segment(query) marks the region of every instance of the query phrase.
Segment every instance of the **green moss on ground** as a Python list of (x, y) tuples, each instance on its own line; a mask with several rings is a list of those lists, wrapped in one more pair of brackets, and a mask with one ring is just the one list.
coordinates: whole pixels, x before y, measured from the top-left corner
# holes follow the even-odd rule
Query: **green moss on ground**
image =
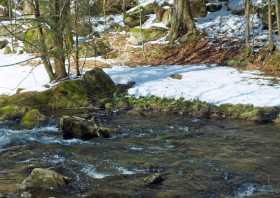
[(226, 104), (218, 106), (197, 100), (190, 101), (186, 101), (183, 99), (176, 100), (172, 99), (163, 99), (156, 97), (144, 97), (140, 98), (128, 97), (120, 97), (114, 99), (115, 108), (123, 109), (119, 105), (124, 103), (128, 103), (127, 106), (129, 105), (130, 113), (134, 113), (144, 115), (156, 113), (171, 113), (191, 116), (205, 118), (228, 119), (234, 119), (251, 121), (262, 122), (271, 122), (277, 119), (280, 112), (279, 108), (266, 107), (261, 108), (250, 105), (244, 105), (240, 104), (236, 105), (230, 104)]

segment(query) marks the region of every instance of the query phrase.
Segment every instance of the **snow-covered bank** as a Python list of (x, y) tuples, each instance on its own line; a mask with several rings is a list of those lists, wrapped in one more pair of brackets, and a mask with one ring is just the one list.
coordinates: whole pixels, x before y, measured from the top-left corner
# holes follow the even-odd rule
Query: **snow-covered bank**
[(22, 66), (19, 64), (15, 66), (7, 67), (5, 66), (8, 65), (13, 64), (31, 59), (33, 56), (26, 54), (18, 55), (20, 54), (5, 55), (0, 53), (0, 95), (5, 94), (10, 95), (16, 93), (18, 88), (23, 89), (26, 91), (41, 91), (46, 89), (45, 85), (49, 82), (48, 76), (43, 66), (41, 65), (37, 66), (25, 65), (27, 66)]
[[(129, 94), (136, 97), (147, 96), (154, 96), (179, 99), (179, 98), (183, 98), (187, 100), (192, 100), (196, 99), (218, 105), (227, 103), (236, 104), (251, 104), (257, 107), (272, 106), (280, 106), (280, 84), (276, 78), (262, 76), (257, 72), (241, 72), (234, 68), (219, 66), (195, 65), (190, 65), (188, 66), (170, 66), (148, 67), (138, 67), (134, 68), (124, 67), (116, 67), (105, 69), (105, 72), (109, 74), (116, 83), (126, 83), (130, 81), (136, 82), (136, 84), (133, 88), (129, 89)], [(183, 77), (181, 80), (171, 78), (170, 75), (179, 74)]]

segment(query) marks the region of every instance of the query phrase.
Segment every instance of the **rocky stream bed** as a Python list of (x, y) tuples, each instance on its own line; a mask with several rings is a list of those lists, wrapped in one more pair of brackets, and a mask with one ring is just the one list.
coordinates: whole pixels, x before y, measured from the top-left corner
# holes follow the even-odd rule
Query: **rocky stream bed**
[[(31, 130), (21, 130), (12, 123), (3, 122), (0, 126), (0, 197), (94, 197), (158, 197), (162, 198), (177, 197), (200, 197), (211, 198), (226, 197), (231, 198), (254, 197), (279, 197), (280, 171), (279, 165), (280, 157), (280, 140), (279, 127), (272, 124), (263, 125), (250, 122), (219, 120), (207, 120), (180, 116), (172, 117), (167, 115), (147, 116), (115, 115), (111, 119), (103, 121), (106, 125), (116, 129), (110, 139), (99, 138), (88, 141), (73, 139), (66, 141), (53, 123)], [(24, 181), (34, 168), (41, 168), (57, 172), (67, 178), (67, 184), (57, 188), (37, 188), (21, 190)]]

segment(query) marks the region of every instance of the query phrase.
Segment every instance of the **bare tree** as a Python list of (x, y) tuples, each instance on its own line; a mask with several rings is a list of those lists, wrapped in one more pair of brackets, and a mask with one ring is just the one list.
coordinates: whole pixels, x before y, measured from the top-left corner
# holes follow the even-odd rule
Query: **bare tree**
[(250, 30), (251, 32), (250, 27), (250, 10), (251, 4), (250, 0), (245, 0), (245, 16), (246, 20), (245, 33), (245, 37), (246, 47), (249, 48), (250, 48)]
[(279, 40), (280, 38), (280, 12), (279, 14), (280, 10), (280, 7), (279, 0), (276, 0), (275, 6), (275, 10), (277, 19), (277, 29)]
[(47, 47), (45, 42), (45, 38), (42, 26), (40, 22), (41, 13), (40, 12), (40, 7), (39, 0), (34, 0), (34, 1), (35, 19), (38, 21), (37, 26), (38, 26), (39, 36), (39, 44), (40, 46), (38, 47), (40, 52), (42, 61), (46, 70), (51, 81), (55, 79), (55, 77), (50, 61), (48, 56), (48, 52)]
[(269, 41), (268, 46), (268, 48), (271, 52), (274, 48), (273, 38), (272, 35), (273, 37), (272, 33), (273, 29), (272, 24), (272, 4), (271, 0), (268, 0), (268, 43)]

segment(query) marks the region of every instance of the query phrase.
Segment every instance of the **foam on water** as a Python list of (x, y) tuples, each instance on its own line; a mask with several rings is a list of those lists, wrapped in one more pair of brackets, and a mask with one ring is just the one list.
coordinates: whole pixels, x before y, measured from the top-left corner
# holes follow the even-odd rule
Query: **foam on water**
[(20, 130), (13, 129), (6, 127), (0, 127), (0, 148), (3, 148), (9, 145), (16, 145), (25, 144), (31, 142), (37, 142), (43, 144), (57, 144), (66, 145), (81, 144), (90, 143), (78, 139), (64, 140), (56, 126), (43, 126), (45, 127), (36, 128), (29, 130), (24, 129)]

